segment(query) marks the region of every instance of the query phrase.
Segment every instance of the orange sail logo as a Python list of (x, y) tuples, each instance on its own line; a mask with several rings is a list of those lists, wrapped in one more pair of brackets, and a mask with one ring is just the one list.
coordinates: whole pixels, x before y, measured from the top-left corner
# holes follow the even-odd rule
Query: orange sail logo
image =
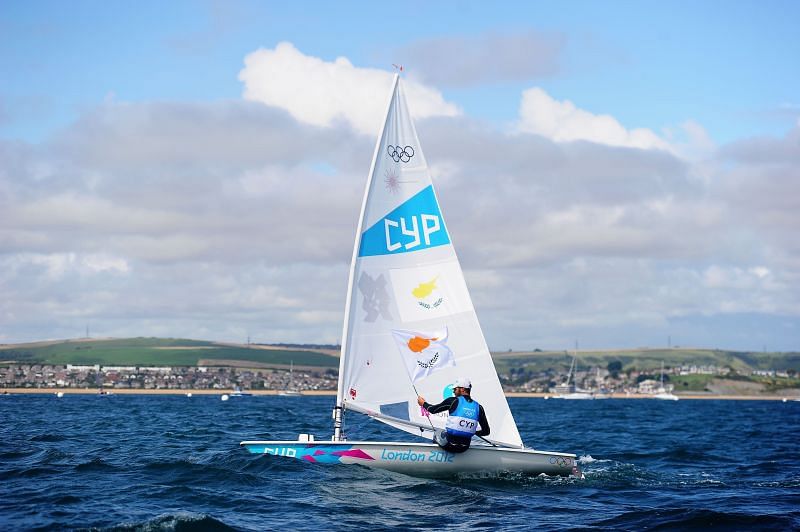
[(447, 344), (447, 328), (445, 330), (430, 334), (414, 331), (393, 330), (392, 332), (405, 364), (412, 382), (416, 382), (439, 369), (450, 366), (455, 366), (454, 354)]

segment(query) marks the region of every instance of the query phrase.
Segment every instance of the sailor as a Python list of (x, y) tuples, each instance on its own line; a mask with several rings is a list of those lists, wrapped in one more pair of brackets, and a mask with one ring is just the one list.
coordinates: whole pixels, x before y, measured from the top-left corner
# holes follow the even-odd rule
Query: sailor
[(483, 406), (471, 398), (471, 392), (472, 384), (469, 378), (459, 377), (453, 385), (454, 396), (448, 398), (436, 405), (432, 405), (426, 402), (422, 396), (418, 396), (418, 404), (433, 414), (448, 411), (449, 415), (444, 430), (435, 432), (434, 441), (445, 450), (454, 453), (460, 453), (465, 451), (469, 448), (473, 435), (486, 436), (490, 434), (490, 430)]

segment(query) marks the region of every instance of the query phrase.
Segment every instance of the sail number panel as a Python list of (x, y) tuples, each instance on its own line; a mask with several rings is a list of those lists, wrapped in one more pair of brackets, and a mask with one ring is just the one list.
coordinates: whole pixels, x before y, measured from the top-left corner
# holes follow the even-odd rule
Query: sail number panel
[(451, 244), (432, 186), (428, 186), (386, 215), (363, 233), (359, 253), (359, 257), (411, 252), (438, 246)]

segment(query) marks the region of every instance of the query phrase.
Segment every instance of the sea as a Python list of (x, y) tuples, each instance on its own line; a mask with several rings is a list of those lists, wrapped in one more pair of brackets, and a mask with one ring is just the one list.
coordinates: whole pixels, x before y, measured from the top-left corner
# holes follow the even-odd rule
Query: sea
[[(295, 439), (298, 433), (313, 433), (319, 439), (330, 438), (333, 397), (250, 396), (221, 401), (220, 396), (92, 395), (0, 395), (0, 530), (74, 529), (97, 530), (533, 530), (800, 530), (800, 402), (699, 400), (664, 401), (618, 399), (575, 401), (511, 398), (510, 404), (526, 445), (539, 449), (576, 453), (586, 478), (582, 479), (509, 474), (488, 477), (420, 478), (355, 466), (311, 464), (288, 458), (249, 454), (238, 443), (250, 439)], [(346, 417), (350, 439), (414, 439), (353, 412)]]

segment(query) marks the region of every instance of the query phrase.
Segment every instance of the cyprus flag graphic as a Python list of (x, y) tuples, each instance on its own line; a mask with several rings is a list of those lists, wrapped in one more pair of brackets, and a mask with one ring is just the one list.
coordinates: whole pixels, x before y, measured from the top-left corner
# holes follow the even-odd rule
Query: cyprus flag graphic
[(452, 350), (447, 345), (447, 327), (444, 330), (430, 334), (412, 331), (396, 330), (392, 331), (396, 343), (403, 359), (412, 382), (416, 383), (439, 369), (456, 365)]
[(463, 312), (468, 312), (473, 310), (463, 275), (457, 262), (452, 260), (430, 265), (391, 269), (390, 273), (391, 287), (402, 322), (420, 321), (444, 317)]

